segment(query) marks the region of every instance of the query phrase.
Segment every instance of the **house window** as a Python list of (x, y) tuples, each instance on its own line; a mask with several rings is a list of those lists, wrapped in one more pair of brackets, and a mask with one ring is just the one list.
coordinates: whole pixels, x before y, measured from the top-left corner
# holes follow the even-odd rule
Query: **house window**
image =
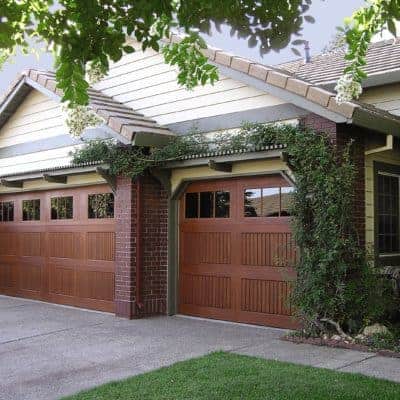
[(399, 203), (399, 194), (400, 178), (398, 175), (394, 175), (382, 173), (378, 173), (377, 178), (377, 223), (378, 233), (377, 231), (379, 253), (381, 254), (400, 253), (400, 234)]
[(22, 203), (22, 217), (23, 221), (36, 221), (40, 220), (40, 199), (36, 199), (32, 200), (23, 200)]
[(290, 209), (294, 188), (292, 187), (276, 187), (274, 188), (255, 188), (245, 189), (244, 194), (244, 217), (279, 217), (290, 216)]
[(67, 196), (65, 197), (59, 197), (51, 198), (51, 220), (72, 219), (73, 217), (73, 196)]
[(10, 202), (12, 201), (8, 202), (0, 202), (0, 222), (10, 222), (14, 220), (14, 202)]
[(206, 192), (194, 193), (187, 193), (185, 197), (185, 217), (189, 219), (194, 218), (229, 218), (230, 214), (230, 193), (225, 191), (204, 191)]
[(111, 193), (106, 193), (102, 194), (93, 194), (88, 196), (88, 218), (93, 219), (114, 218), (114, 195)]

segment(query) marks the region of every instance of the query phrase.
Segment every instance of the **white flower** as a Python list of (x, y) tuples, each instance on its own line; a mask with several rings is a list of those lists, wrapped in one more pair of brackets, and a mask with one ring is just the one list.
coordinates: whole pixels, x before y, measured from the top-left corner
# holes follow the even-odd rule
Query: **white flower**
[(89, 84), (93, 85), (97, 83), (103, 79), (105, 75), (99, 63), (90, 62), (86, 64), (86, 78)]
[(336, 98), (337, 103), (340, 104), (346, 101), (350, 101), (353, 99), (358, 99), (362, 92), (362, 88), (361, 84), (357, 81), (355, 81), (352, 74), (346, 74), (341, 76), (338, 81), (335, 89), (337, 93)]
[(66, 123), (69, 129), (69, 133), (73, 136), (80, 137), (85, 129), (89, 127), (95, 127), (99, 125), (105, 121), (95, 113), (92, 109), (87, 106), (78, 105), (72, 108), (67, 108), (66, 111), (67, 114)]

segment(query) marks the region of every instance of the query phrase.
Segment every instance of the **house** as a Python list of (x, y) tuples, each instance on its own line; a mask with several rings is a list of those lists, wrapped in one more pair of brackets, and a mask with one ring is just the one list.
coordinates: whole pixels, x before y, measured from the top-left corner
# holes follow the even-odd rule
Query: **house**
[[(83, 144), (82, 140), (69, 137), (53, 73), (30, 70), (18, 77), (0, 104), (0, 293), (110, 312), (126, 318), (175, 313), (280, 327), (296, 326), (287, 301), (296, 251), (292, 238), (287, 207), (293, 188), (290, 171), (282, 156), (282, 146), (272, 146), (256, 151), (201, 154), (168, 164), (133, 181), (125, 177), (111, 177), (106, 164), (72, 165), (69, 153)], [(137, 43), (132, 43), (138, 50), (112, 65), (109, 75), (89, 90), (91, 106), (106, 121), (102, 126), (84, 131), (84, 138), (113, 138), (127, 145), (160, 146), (175, 135), (185, 135), (193, 129), (206, 133), (235, 130), (245, 121), (299, 123), (330, 134), (339, 145), (354, 138), (354, 160), (357, 167), (356, 202), (354, 221), (361, 242), (373, 249), (377, 260), (385, 265), (398, 265), (400, 253), (399, 201), (400, 157), (398, 142), (400, 131), (400, 43), (390, 41), (373, 44), (368, 51), (368, 77), (361, 100), (337, 105), (332, 87), (343, 70), (342, 53), (317, 56), (305, 64), (301, 61), (270, 67), (211, 48), (205, 50), (209, 60), (220, 70), (220, 82), (188, 91), (177, 85), (175, 69), (164, 63), (162, 55), (150, 50), (143, 53)]]

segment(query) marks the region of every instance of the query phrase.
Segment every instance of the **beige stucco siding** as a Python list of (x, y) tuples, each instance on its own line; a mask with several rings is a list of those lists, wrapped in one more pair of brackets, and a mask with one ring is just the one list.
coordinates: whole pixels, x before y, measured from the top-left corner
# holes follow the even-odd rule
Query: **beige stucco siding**
[(366, 214), (366, 242), (367, 246), (371, 249), (374, 244), (374, 234), (375, 236), (374, 227), (374, 161), (382, 162), (387, 164), (400, 165), (400, 151), (393, 150), (389, 151), (367, 155), (365, 159), (365, 192)]
[(228, 178), (232, 176), (242, 176), (272, 172), (278, 172), (283, 170), (287, 170), (287, 165), (279, 159), (270, 159), (268, 160), (246, 161), (235, 163), (233, 164), (231, 173), (226, 173), (213, 170), (207, 166), (180, 168), (172, 170), (171, 175), (171, 186), (172, 192), (175, 192), (182, 182), (189, 182), (193, 180), (223, 178)]
[(11, 188), (5, 187), (0, 185), (0, 194), (13, 193), (28, 191), (44, 190), (55, 189), (62, 189), (67, 187), (88, 186), (86, 185), (102, 184), (106, 183), (104, 179), (100, 177), (97, 173), (93, 172), (94, 173), (88, 173), (77, 175), (67, 176), (67, 184), (53, 183), (47, 182), (42, 179), (38, 179), (26, 181), (23, 182), (23, 188)]

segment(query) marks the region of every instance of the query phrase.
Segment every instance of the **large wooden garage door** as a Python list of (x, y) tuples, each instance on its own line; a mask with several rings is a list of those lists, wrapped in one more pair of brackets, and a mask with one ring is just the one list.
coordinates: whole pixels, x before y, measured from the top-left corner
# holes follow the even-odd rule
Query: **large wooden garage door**
[(189, 186), (181, 202), (180, 213), (180, 238), (179, 309), (181, 313), (191, 315), (234, 321), (288, 328), (296, 327), (296, 323), (291, 316), (291, 308), (288, 300), (291, 283), (295, 277), (293, 266), (296, 255), (296, 251), (289, 225), (288, 207), (293, 189), (279, 174), (268, 177), (194, 183)]
[(0, 294), (10, 295), (99, 310), (114, 312), (114, 281), (115, 231), (113, 215), (114, 199), (107, 186), (93, 186), (89, 187), (54, 191), (44, 191), (0, 196)]

